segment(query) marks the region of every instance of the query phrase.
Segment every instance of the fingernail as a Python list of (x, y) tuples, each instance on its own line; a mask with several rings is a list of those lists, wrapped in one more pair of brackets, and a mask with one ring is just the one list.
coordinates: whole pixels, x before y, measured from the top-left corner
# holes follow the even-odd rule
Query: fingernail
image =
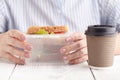
[(65, 56), (62, 58), (65, 60), (67, 60), (67, 57)]
[(25, 54), (25, 57), (30, 58), (30, 54), (26, 53), (28, 54)]
[(31, 50), (32, 48), (32, 46), (26, 46), (27, 51), (28, 50)]
[(61, 49), (60, 51), (61, 53), (65, 53), (66, 51), (66, 49)]
[(25, 36), (22, 36), (21, 39), (24, 40), (25, 40)]
[(66, 39), (67, 42), (72, 41), (72, 37), (71, 39), (70, 37)]

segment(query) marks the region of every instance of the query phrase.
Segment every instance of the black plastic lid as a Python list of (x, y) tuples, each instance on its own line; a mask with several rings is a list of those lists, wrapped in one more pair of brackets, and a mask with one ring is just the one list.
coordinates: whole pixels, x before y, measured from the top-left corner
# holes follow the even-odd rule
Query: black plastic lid
[(85, 33), (85, 34), (91, 36), (100, 36), (113, 35), (117, 33), (116, 29), (117, 28), (109, 25), (91, 25), (93, 26), (88, 26), (88, 28)]

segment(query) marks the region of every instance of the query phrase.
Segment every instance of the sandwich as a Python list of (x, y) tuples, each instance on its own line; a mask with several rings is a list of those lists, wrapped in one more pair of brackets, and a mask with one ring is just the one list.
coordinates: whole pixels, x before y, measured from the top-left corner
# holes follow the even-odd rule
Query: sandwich
[(27, 33), (30, 34), (63, 34), (68, 32), (68, 27), (66, 26), (31, 26), (30, 28), (29, 26)]

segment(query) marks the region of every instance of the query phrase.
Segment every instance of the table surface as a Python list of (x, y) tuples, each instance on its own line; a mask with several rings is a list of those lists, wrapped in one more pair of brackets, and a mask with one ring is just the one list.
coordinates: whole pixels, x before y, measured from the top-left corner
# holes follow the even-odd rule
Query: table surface
[(73, 65), (66, 65), (58, 63), (45, 64), (41, 63), (33, 63), (31, 62), (25, 65), (16, 65), (1, 59), (0, 62), (0, 80), (42, 80), (40, 79), (45, 80), (120, 80), (120, 56), (115, 56), (113, 68), (112, 69), (98, 70), (93, 69), (89, 68), (87, 62), (81, 63), (83, 64)]

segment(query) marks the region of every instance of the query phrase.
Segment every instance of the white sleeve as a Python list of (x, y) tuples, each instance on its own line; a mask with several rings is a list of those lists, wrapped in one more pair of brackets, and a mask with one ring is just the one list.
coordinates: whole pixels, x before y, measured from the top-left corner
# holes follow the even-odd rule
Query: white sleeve
[(3, 0), (0, 0), (0, 33), (5, 32), (7, 27), (5, 26), (7, 26), (7, 22), (5, 12), (5, 11), (4, 7), (5, 9)]
[(106, 25), (104, 24), (111, 25), (112, 25), (118, 28), (117, 29), (120, 33), (120, 0), (99, 0), (100, 10), (101, 20), (101, 24)]
[(120, 0), (110, 0), (109, 5), (109, 10), (111, 10), (111, 11), (108, 16), (108, 24), (112, 25), (118, 28), (117, 29), (120, 33)]

